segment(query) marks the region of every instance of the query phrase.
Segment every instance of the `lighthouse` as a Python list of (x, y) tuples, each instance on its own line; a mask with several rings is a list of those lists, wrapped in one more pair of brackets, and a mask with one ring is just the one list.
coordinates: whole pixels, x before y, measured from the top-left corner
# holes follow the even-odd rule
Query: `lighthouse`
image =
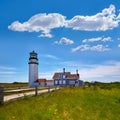
[(29, 86), (32, 86), (30, 87), (35, 86), (36, 86), (35, 82), (38, 78), (38, 62), (37, 53), (33, 51), (31, 53), (30, 51), (29, 64), (28, 62), (29, 66)]

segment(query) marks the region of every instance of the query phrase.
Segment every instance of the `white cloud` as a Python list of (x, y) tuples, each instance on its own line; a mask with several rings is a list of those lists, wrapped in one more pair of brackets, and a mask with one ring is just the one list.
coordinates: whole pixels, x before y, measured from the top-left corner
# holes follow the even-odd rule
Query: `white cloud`
[(118, 44), (119, 49), (120, 48), (120, 44)]
[(53, 55), (48, 54), (46, 55), (45, 56), (45, 57), (53, 59), (57, 59), (59, 58)]
[(98, 38), (94, 38), (86, 39), (82, 40), (83, 43), (88, 42), (94, 42), (102, 40), (102, 37), (96, 37)]
[(111, 37), (107, 37), (102, 39), (103, 42), (107, 42), (110, 41), (111, 42), (112, 41)]
[(72, 52), (81, 51), (87, 51), (87, 50), (91, 51), (95, 51), (100, 52), (109, 51), (111, 49), (107, 47), (109, 46), (107, 45), (105, 46), (101, 45), (91, 46), (87, 44), (83, 44), (85, 45), (81, 45), (75, 48), (72, 48)]
[(115, 7), (114, 5), (110, 5), (109, 8), (107, 8), (103, 9), (101, 13), (97, 13), (96, 15), (90, 16), (82, 16), (78, 15), (73, 17), (72, 19), (67, 21), (66, 27), (71, 28), (75, 30), (79, 30), (92, 31), (103, 31), (110, 30), (118, 26), (120, 21), (120, 14), (117, 16), (115, 13)]
[(81, 45), (77, 47), (72, 49), (72, 52), (81, 51), (85, 51), (90, 49), (90, 45), (84, 44), (86, 45)]
[(21, 23), (18, 21), (13, 22), (12, 24), (8, 26), (9, 29), (14, 31), (25, 32), (23, 31), (34, 32), (42, 32), (42, 34), (38, 37), (52, 37), (52, 35), (50, 33), (51, 29), (56, 28), (63, 27), (65, 23), (65, 16), (62, 15), (58, 13), (50, 13), (48, 14), (45, 13), (41, 14), (37, 14), (33, 16), (27, 21), (23, 23)]
[(13, 67), (0, 66), (0, 73), (1, 77), (3, 75), (11, 75), (16, 73), (15, 70), (17, 70)]
[[(101, 64), (91, 65), (87, 65), (90, 67), (82, 68), (80, 70), (81, 78), (85, 80), (87, 79), (88, 80), (95, 80), (100, 81), (101, 79), (103, 83), (105, 81), (109, 81), (113, 80), (112, 81), (118, 80), (120, 79), (119, 72), (120, 74), (120, 62), (111, 62), (109, 63), (110, 62), (103, 64), (99, 65)], [(115, 79), (117, 75), (118, 77), (119, 75), (119, 78)], [(105, 78), (110, 77), (107, 79)]]
[(106, 42), (110, 41), (111, 42), (112, 41), (111, 37), (96, 37), (98, 38), (94, 38), (86, 39), (82, 40), (83, 43), (90, 42), (98, 42), (99, 41)]
[(15, 70), (17, 68), (12, 67), (0, 66), (0, 70)]
[(109, 51), (111, 49), (107, 47), (109, 46), (107, 44), (106, 46), (100, 45), (95, 45), (97, 46), (93, 46), (89, 49), (92, 51), (96, 51), (100, 52)]
[(118, 27), (120, 20), (120, 12), (117, 16), (116, 13), (115, 7), (114, 5), (110, 5), (109, 8), (106, 8), (102, 10), (103, 11), (92, 16), (83, 16), (79, 15), (75, 16), (71, 19), (70, 20), (66, 20), (66, 17), (58, 13), (51, 13), (47, 14), (45, 13), (41, 14), (37, 14), (33, 16), (27, 21), (22, 23), (18, 21), (13, 22), (12, 24), (8, 26), (8, 29), (15, 31), (24, 32), (24, 31), (33, 32), (41, 32), (41, 36), (40, 34), (39, 37), (49, 37), (49, 38), (53, 37), (51, 33), (50, 33), (52, 29), (62, 27), (68, 28), (72, 28), (74, 30), (94, 31), (103, 31), (110, 30), (114, 28)]
[(69, 39), (65, 37), (62, 37), (59, 41), (55, 41), (54, 44), (63, 45), (70, 45), (74, 43), (74, 41)]
[(52, 38), (54, 36), (52, 34), (48, 33), (44, 33), (38, 36), (39, 37), (45, 37)]
[(9, 71), (3, 71), (5, 72), (1, 71), (3, 72), (0, 71), (0, 75), (11, 75), (16, 73), (17, 72)]

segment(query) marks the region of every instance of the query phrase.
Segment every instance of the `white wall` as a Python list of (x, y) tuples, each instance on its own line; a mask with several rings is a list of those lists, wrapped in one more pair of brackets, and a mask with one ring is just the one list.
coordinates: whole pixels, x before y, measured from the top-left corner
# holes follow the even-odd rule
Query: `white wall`
[(54, 86), (54, 82), (47, 82), (47, 86)]
[(38, 79), (38, 64), (29, 64), (29, 84), (30, 86), (34, 86), (38, 84), (33, 83)]

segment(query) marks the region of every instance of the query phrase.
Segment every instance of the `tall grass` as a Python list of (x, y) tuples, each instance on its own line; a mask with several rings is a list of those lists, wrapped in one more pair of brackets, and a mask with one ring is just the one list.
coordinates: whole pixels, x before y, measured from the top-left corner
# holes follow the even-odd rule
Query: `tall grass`
[(58, 91), (42, 94), (38, 96), (29, 97), (25, 96), (25, 98), (11, 102), (7, 103), (0, 107), (0, 120), (120, 120), (120, 89), (113, 89), (109, 90), (97, 88), (98, 89), (88, 88), (84, 88), (86, 89), (81, 88), (77, 87), (79, 88), (64, 88)]
[(0, 83), (0, 86), (4, 86), (5, 91), (6, 90), (11, 89), (16, 89), (24, 87), (28, 87), (28, 83), (25, 83), (16, 82), (12, 83)]

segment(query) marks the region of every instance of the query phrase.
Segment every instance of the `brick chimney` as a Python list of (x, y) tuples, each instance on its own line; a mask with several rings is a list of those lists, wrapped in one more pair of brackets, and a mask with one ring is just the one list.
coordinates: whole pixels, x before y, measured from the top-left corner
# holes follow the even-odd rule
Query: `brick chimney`
[(63, 68), (63, 73), (65, 73), (65, 68)]
[(79, 79), (79, 74), (77, 69), (76, 72), (76, 73)]

